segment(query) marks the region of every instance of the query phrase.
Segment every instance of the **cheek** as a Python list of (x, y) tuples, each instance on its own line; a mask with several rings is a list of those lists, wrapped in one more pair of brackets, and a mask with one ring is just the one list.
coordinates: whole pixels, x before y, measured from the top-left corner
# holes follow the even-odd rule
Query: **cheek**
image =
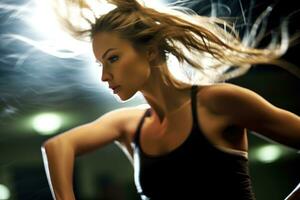
[(132, 56), (122, 62), (122, 71), (121, 73), (123, 77), (128, 83), (135, 84), (141, 84), (146, 81), (150, 73), (149, 67), (147, 62), (141, 58), (135, 57)]

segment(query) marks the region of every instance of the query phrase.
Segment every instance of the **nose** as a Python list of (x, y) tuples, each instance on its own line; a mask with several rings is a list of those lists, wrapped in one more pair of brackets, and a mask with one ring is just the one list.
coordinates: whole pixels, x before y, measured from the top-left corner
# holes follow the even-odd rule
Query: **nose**
[(104, 66), (102, 69), (101, 79), (104, 83), (104, 81), (109, 81), (112, 77), (111, 73), (108, 72), (105, 68)]

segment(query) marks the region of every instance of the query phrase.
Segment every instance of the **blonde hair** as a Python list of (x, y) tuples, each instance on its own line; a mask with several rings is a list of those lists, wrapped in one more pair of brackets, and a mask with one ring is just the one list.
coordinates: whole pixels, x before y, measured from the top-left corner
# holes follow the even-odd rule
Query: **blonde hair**
[[(92, 39), (95, 34), (99, 32), (114, 32), (119, 34), (121, 38), (126, 39), (132, 43), (134, 47), (138, 48), (151, 46), (159, 49), (159, 62), (166, 62), (170, 55), (175, 57), (180, 63), (193, 68), (195, 72), (202, 74), (202, 78), (206, 76), (213, 82), (218, 82), (239, 76), (247, 72), (252, 64), (279, 64), (279, 58), (286, 52), (289, 42), (289, 37), (287, 32), (286, 26), (282, 25), (280, 40), (271, 41), (267, 48), (256, 48), (250, 43), (255, 44), (255, 37), (252, 36), (251, 41), (247, 40), (242, 41), (231, 23), (219, 18), (200, 16), (188, 9), (175, 7), (164, 7), (154, 8), (146, 5), (135, 0), (109, 0), (105, 1), (97, 0), (68, 0), (60, 1), (56, 0), (54, 5), (61, 24), (76, 38), (81, 40)], [(185, 88), (190, 85), (176, 79), (166, 66), (161, 68), (164, 80), (178, 88)], [(105, 5), (112, 5), (115, 7), (103, 14), (99, 12), (99, 8)], [(195, 84), (200, 83), (202, 79), (198, 79), (192, 83)], [(84, 25), (77, 22), (84, 22)]]

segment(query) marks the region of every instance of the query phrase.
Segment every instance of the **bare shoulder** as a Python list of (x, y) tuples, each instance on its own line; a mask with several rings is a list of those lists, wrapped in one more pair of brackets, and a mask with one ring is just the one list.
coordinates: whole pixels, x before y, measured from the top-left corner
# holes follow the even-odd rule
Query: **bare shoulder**
[[(104, 116), (109, 119), (118, 121), (124, 123), (128, 122), (144, 113), (149, 106), (150, 105), (144, 104), (141, 105), (129, 107), (119, 108), (111, 111), (105, 114)], [(101, 117), (97, 120), (99, 120), (103, 117)]]
[(146, 111), (150, 106), (148, 104), (145, 104), (137, 106), (122, 108), (111, 112), (110, 114), (115, 117), (118, 118), (118, 121), (121, 126), (122, 133), (120, 138), (117, 141), (118, 146), (122, 149), (127, 156), (131, 159), (133, 155), (133, 150), (131, 144), (135, 135), (137, 128), (139, 123)]
[(220, 83), (218, 84), (211, 85), (205, 86), (203, 86), (202, 90), (197, 94), (200, 95), (201, 95), (203, 101), (208, 102), (215, 99), (233, 96), (238, 96), (253, 93), (251, 90), (232, 84), (228, 83)]
[(128, 145), (128, 140), (130, 131), (131, 127), (137, 126), (138, 118), (141, 117), (145, 110), (142, 106), (137, 106), (139, 107), (123, 108), (117, 109), (106, 113), (90, 123), (84, 124), (66, 131), (46, 141), (43, 145), (46, 146), (51, 146), (59, 144), (64, 144), (64, 146), (68, 145), (73, 148), (76, 154), (77, 155), (86, 153), (102, 147), (112, 142), (119, 142)]
[(144, 104), (140, 105), (131, 107), (121, 108), (110, 112), (110, 115), (119, 119), (122, 127), (123, 132), (123, 136), (122, 139), (121, 137), (119, 142), (126, 143), (131, 142), (132, 138), (133, 138), (139, 122), (146, 111), (150, 106), (148, 104)]
[(236, 104), (242, 105), (241, 104), (241, 103), (245, 103), (253, 101), (264, 101), (264, 99), (254, 92), (246, 88), (241, 87), (233, 84), (227, 83), (221, 83), (212, 85), (206, 86), (204, 86), (198, 93), (199, 100), (201, 104), (206, 106), (209, 110), (215, 113), (221, 113), (225, 110), (227, 109), (231, 109), (236, 106)]

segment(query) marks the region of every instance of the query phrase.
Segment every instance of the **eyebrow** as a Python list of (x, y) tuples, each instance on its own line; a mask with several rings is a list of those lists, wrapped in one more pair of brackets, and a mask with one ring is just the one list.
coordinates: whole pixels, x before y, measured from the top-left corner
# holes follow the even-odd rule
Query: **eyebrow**
[(110, 48), (107, 50), (106, 51), (102, 56), (102, 59), (104, 59), (104, 58), (107, 54), (109, 51), (116, 50), (116, 48)]

